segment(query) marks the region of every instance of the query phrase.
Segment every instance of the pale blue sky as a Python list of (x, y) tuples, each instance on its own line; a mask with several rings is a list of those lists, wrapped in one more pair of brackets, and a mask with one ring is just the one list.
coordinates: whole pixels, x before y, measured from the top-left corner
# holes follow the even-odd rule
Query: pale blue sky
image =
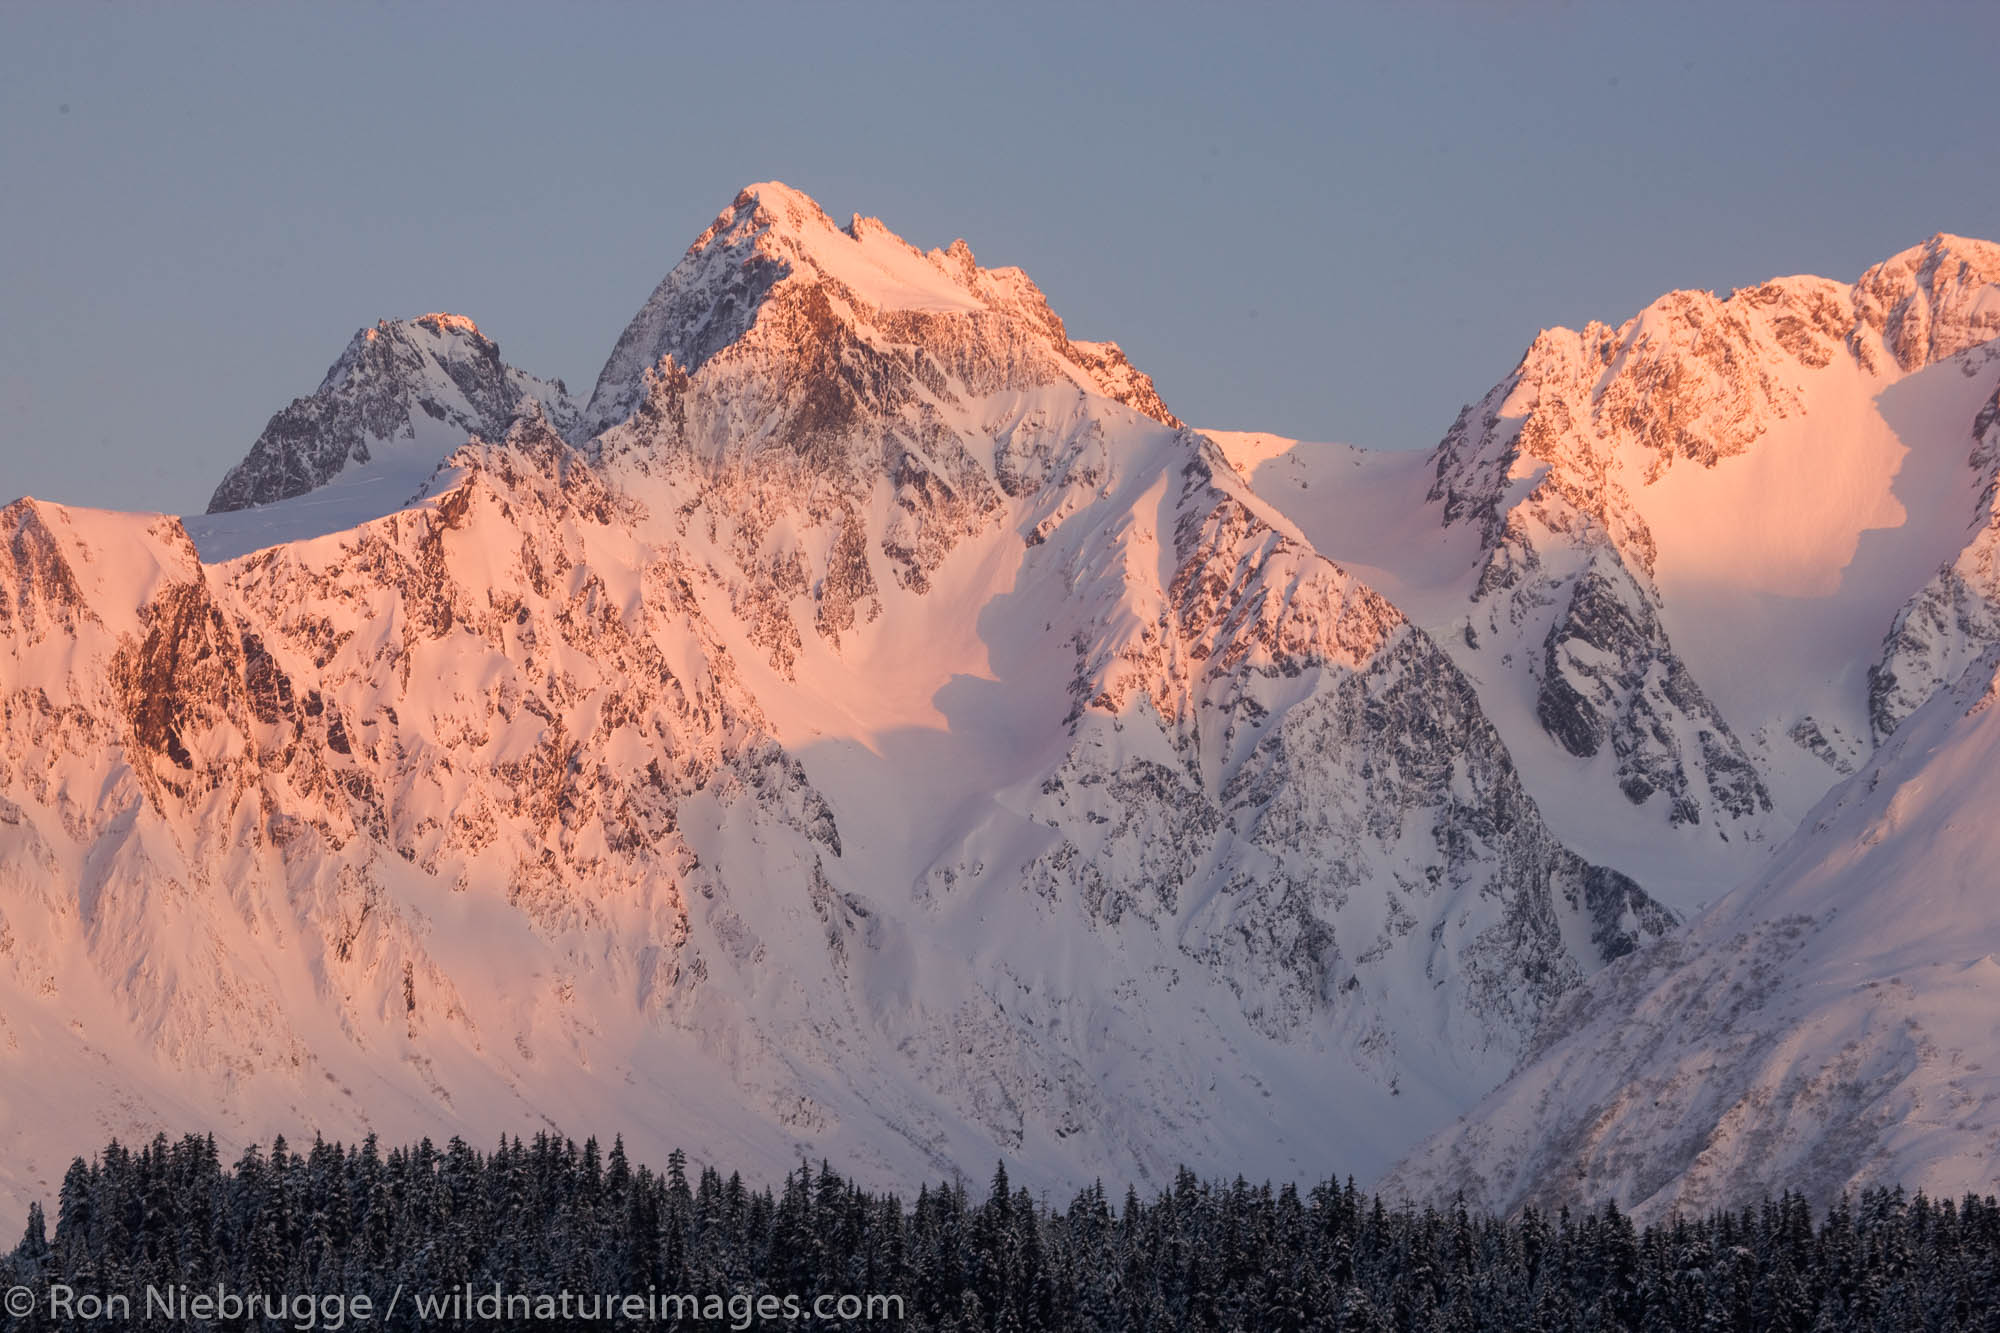
[(1395, 447), (1429, 446), (1547, 324), (1622, 318), (1667, 288), (1729, 287), (1808, 270), (1843, 279), (1938, 230), (2000, 237), (2000, 137), (1995, 115), (2000, 5), (1367, 7), (997, 6), (978, 14), (900, 6), (44, 6), (7, 2), (0, 19), (0, 493), (124, 507), (196, 510), (276, 409), (312, 387), (355, 329), (378, 318), (446, 309), (474, 316), (514, 363), (585, 392), (618, 332), (664, 271), (743, 183), (775, 176), (811, 193), (836, 217), (869, 212), (923, 247), (965, 236), (983, 262), (1024, 266), (1079, 336), (1119, 340), (1191, 422)]

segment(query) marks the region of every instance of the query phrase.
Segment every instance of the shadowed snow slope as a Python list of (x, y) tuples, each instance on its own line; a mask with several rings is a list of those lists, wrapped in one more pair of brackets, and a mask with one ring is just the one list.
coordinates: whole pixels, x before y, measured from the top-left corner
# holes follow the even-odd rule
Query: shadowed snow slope
[(1614, 1198), (1646, 1213), (1697, 1212), (1792, 1188), (1823, 1204), (1848, 1187), (1895, 1181), (1942, 1196), (2000, 1188), (2000, 926), (1992, 869), (2000, 863), (2000, 710), (1995, 709), (1994, 651), (1989, 651), (1955, 686), (1932, 697), (1816, 808), (1758, 882), (1723, 899), (1686, 932), (1626, 959), (1568, 997), (1537, 1041), (1537, 1052), (1500, 1091), (1392, 1173), (1390, 1188), (1436, 1198), (1464, 1190), (1473, 1202), (1506, 1210)]

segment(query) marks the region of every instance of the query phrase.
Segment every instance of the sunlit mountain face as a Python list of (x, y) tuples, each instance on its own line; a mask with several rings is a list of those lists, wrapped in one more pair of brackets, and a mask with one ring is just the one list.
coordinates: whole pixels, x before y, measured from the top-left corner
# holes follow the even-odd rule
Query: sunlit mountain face
[(923, 252), (868, 217), (839, 226), (794, 189), (748, 187), (685, 252), (618, 337), (587, 401), (517, 368), (463, 316), (389, 320), (358, 333), (315, 391), (277, 413), (200, 517), (105, 513), (22, 499), (0, 518), (0, 1126), (20, 1148), (0, 1169), (12, 1198), (47, 1197), (72, 1155), (108, 1138), (212, 1128), (222, 1140), (621, 1133), (642, 1160), (675, 1148), (777, 1179), (804, 1154), (890, 1189), (1004, 1160), (1030, 1187), (1210, 1175), (1381, 1178), (1416, 1193), (1698, 1205), (1789, 1182), (1822, 1195), (1880, 1178), (1991, 1189), (1996, 1091), (1974, 1075), (2000, 1038), (1979, 1015), (1995, 946), (1978, 807), (2000, 601), (1991, 534), (2000, 463), (2000, 247), (1941, 235), (1847, 283), (1792, 277), (1731, 294), (1672, 293), (1617, 328), (1551, 329), (1423, 455), (1189, 428), (1114, 343), (1078, 340), (1019, 269), (981, 267), (966, 242)]

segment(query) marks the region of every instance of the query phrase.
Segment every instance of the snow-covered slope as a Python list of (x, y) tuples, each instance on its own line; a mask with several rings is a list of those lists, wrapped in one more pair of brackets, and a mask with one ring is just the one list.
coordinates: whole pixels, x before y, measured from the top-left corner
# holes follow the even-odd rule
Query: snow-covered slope
[[(1537, 338), (1513, 374), (1467, 410), (1426, 462), (1250, 435), (1216, 436), (1258, 488), (1325, 554), (1363, 571), (1446, 647), (1472, 680), (1534, 793), (1568, 843), (1637, 877), (1678, 905), (1694, 905), (1752, 873), (1813, 802), (1865, 758), (1875, 739), (1948, 676), (1948, 665), (1987, 639), (1977, 556), (1906, 615), (1898, 610), (1960, 552), (1991, 511), (1992, 460), (1970, 458), (1980, 410), (2000, 384), (2000, 246), (1944, 235), (1873, 268), (1854, 285), (1787, 277), (1729, 296), (1674, 292), (1619, 328), (1551, 329)], [(1893, 622), (1902, 641), (1880, 660)]]
[(1646, 1214), (1711, 1209), (1790, 1188), (1823, 1204), (1845, 1188), (1898, 1182), (1945, 1197), (2000, 1187), (2000, 918), (1992, 868), (2000, 864), (2000, 831), (1991, 814), (2000, 797), (2000, 649), (1988, 649), (1954, 685), (1932, 696), (1818, 806), (1758, 882), (1724, 899), (1682, 934), (1628, 958), (1567, 999), (1538, 1039), (1536, 1055), (1464, 1123), (1439, 1136), (1389, 1177), (1390, 1189), (1507, 1209), (1614, 1198)]
[(560, 432), (574, 428), (577, 412), (561, 382), (539, 380), (504, 363), (497, 346), (465, 316), (435, 313), (408, 320), (385, 321), (357, 332), (315, 391), (274, 415), (246, 457), (218, 485), (205, 515), (186, 522), (205, 559), (220, 560), (278, 542), (339, 531), (405, 506), (440, 461), (475, 432), (494, 439), (504, 434), (524, 398), (534, 399)]
[(1636, 883), (1576, 855), (1551, 834), (1464, 674), (1366, 580), (1324, 558), (1173, 415), (1111, 344), (1074, 342), (1025, 274), (979, 268), (965, 244), (923, 254), (865, 218), (838, 229), (802, 194), (767, 184), (746, 190), (675, 267), (620, 340), (588, 409), (596, 433), (579, 449), (531, 396), (443, 460), (413, 503), (351, 528), (205, 564), (177, 521), (17, 504), (0, 533), (0, 723), (8, 729), (0, 778), (0, 1063), (8, 1190), (45, 1190), (74, 1150), (107, 1135), (218, 1125), (230, 1139), (311, 1125), (330, 1134), (621, 1130), (647, 1156), (673, 1145), (776, 1175), (805, 1152), (899, 1185), (1005, 1154), (1032, 1183), (1157, 1176), (1178, 1164), (1288, 1176), (1377, 1169), (1496, 1083), (1564, 992), (1672, 924)]

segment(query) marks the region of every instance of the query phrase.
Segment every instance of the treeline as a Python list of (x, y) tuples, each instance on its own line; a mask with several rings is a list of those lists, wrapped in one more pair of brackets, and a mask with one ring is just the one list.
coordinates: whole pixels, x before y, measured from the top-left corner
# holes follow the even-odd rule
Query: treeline
[[(63, 1182), (53, 1235), (36, 1207), (19, 1246), (0, 1263), (0, 1286), (29, 1288), (36, 1307), (9, 1328), (78, 1327), (50, 1314), (48, 1292), (133, 1293), (130, 1327), (311, 1327), (307, 1320), (149, 1319), (138, 1295), (148, 1287), (245, 1293), (368, 1293), (375, 1301), (369, 1327), (550, 1328), (549, 1318), (420, 1320), (409, 1296), (385, 1319), (391, 1292), (597, 1293), (794, 1298), (805, 1316), (756, 1321), (745, 1302), (683, 1319), (665, 1311), (578, 1327), (887, 1327), (946, 1330), (1424, 1330), (1576, 1333), (1819, 1333), (1823, 1330), (2000, 1333), (2000, 1211), (1992, 1197), (1940, 1200), (1876, 1190), (1815, 1217), (1800, 1198), (1639, 1229), (1618, 1210), (1500, 1219), (1453, 1209), (1395, 1207), (1334, 1181), (1308, 1189), (1203, 1182), (1186, 1172), (1160, 1193), (1114, 1200), (1096, 1185), (1056, 1208), (1010, 1186), (1003, 1167), (980, 1198), (956, 1183), (923, 1188), (912, 1202), (862, 1190), (826, 1166), (800, 1166), (773, 1192), (705, 1168), (692, 1176), (678, 1151), (657, 1172), (612, 1149), (540, 1135), (482, 1155), (460, 1141), (388, 1150), (317, 1143), (301, 1155), (280, 1141), (223, 1166), (212, 1138), (160, 1139), (136, 1152), (112, 1143), (94, 1163), (74, 1162)], [(814, 1319), (814, 1297), (900, 1296), (901, 1318)]]

